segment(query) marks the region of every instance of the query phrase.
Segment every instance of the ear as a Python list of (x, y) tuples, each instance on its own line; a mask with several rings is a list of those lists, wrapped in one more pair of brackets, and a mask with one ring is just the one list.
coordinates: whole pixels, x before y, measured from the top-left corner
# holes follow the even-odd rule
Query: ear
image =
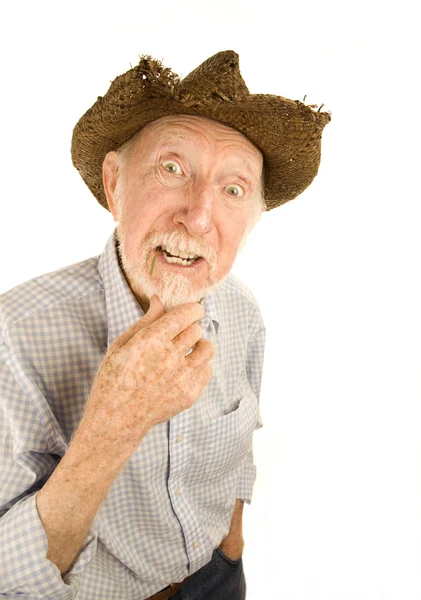
[(103, 185), (105, 194), (110, 211), (112, 214), (115, 222), (118, 222), (119, 218), (118, 211), (118, 207), (114, 197), (115, 190), (118, 178), (119, 169), (118, 164), (119, 164), (117, 152), (115, 150), (107, 153), (104, 159), (102, 167)]

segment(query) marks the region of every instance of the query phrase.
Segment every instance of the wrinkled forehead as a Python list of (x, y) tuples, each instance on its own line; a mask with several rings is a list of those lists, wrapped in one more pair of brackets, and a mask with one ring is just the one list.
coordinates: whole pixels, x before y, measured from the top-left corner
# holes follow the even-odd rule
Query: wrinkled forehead
[(169, 145), (178, 143), (189, 144), (200, 149), (205, 149), (211, 143), (217, 148), (228, 146), (246, 159), (257, 175), (261, 175), (263, 164), (263, 156), (259, 149), (245, 136), (237, 130), (217, 121), (203, 117), (184, 115), (175, 115), (160, 118), (146, 125), (139, 133), (134, 136), (133, 141), (141, 146), (148, 145)]

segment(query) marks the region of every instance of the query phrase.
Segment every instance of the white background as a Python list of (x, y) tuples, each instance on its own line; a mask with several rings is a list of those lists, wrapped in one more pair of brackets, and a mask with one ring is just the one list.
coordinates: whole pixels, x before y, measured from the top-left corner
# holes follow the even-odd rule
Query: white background
[(0, 13), (1, 131), (0, 293), (32, 277), (101, 253), (114, 226), (111, 215), (99, 206), (70, 162), (70, 140), (74, 124), (118, 74), (137, 64), (138, 54), (152, 54), (183, 76), (208, 57), (224, 48), (239, 52), (242, 74), (252, 93), (271, 93), (326, 106), (333, 116), (323, 135), (323, 158), (318, 177), (301, 197), (263, 216), (235, 264), (234, 273), (250, 287), (259, 302), (268, 331), (261, 404), (265, 427), (255, 434), (255, 460), (259, 469), (252, 506), (245, 506), (245, 563), (249, 600), (408, 600), (421, 599), (420, 368), (420, 158), (419, 31), (413, 2), (333, 1), (258, 2), (178, 0), (154, 2), (41, 2), (4, 2)]

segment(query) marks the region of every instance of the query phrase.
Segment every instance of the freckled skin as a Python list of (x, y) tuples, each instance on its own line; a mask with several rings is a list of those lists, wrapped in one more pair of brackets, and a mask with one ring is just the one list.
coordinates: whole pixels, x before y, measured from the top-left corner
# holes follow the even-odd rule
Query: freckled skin
[[(127, 259), (135, 264), (141, 254), (142, 243), (150, 231), (167, 232), (179, 231), (189, 239), (196, 239), (215, 252), (216, 260), (213, 285), (230, 272), (256, 202), (256, 195), (259, 191), (263, 160), (261, 153), (247, 138), (237, 131), (218, 122), (199, 117), (177, 116), (163, 118), (151, 123), (143, 129), (130, 157), (124, 179), (124, 199), (121, 208), (115, 203), (114, 192), (118, 176), (118, 160), (116, 152), (109, 152), (104, 161), (104, 187), (110, 209), (124, 236), (124, 248)], [(206, 287), (210, 266), (205, 263), (201, 268), (189, 273), (193, 288), (198, 290)], [(142, 282), (126, 274), (129, 284), (145, 311), (149, 301), (142, 290)], [(183, 174), (171, 173), (161, 165), (166, 161), (176, 162)], [(233, 193), (232, 185), (241, 190), (242, 194), (239, 198), (229, 194), (227, 190)], [(154, 268), (154, 278), (159, 277), (162, 266), (157, 263)]]
[[(142, 290), (142, 279), (128, 281), (146, 315), (114, 341), (104, 358), (93, 383), (84, 414), (64, 456), (36, 497), (36, 506), (48, 540), (48, 557), (64, 575), (72, 564), (110, 487), (127, 460), (132, 455), (150, 428), (169, 419), (192, 406), (212, 377), (211, 361), (215, 354), (215, 345), (201, 337), (201, 330), (197, 323), (204, 317), (204, 309), (198, 302), (182, 303), (165, 314), (164, 306), (155, 295), (150, 305)], [(177, 117), (158, 120), (146, 128), (129, 161), (121, 214), (114, 200), (118, 171), (117, 153), (108, 153), (104, 161), (104, 187), (112, 214), (124, 231), (126, 255), (134, 264), (141, 254), (143, 240), (151, 232), (180, 232), (213, 250), (216, 257), (214, 266), (215, 282), (219, 281), (230, 271), (247, 224), (262, 168), (262, 157), (259, 151), (238, 132), (209, 120), (191, 117)], [(241, 556), (243, 545), (241, 520), (243, 503), (238, 499), (228, 535), (220, 546), (232, 560)], [(192, 276), (192, 287), (199, 291), (209, 283), (210, 266), (205, 261)], [(175, 147), (165, 148), (158, 136), (166, 131), (183, 133), (185, 139)], [(176, 176), (161, 166), (165, 159), (179, 162), (185, 176)], [(166, 264), (156, 260), (154, 277), (161, 277)], [(245, 192), (239, 197), (232, 197), (228, 192), (232, 185)], [(186, 357), (187, 350), (194, 347), (193, 351)], [(248, 160), (250, 171), (244, 167)]]
[[(162, 306), (158, 301), (156, 311), (157, 321), (153, 322), (149, 313), (115, 341), (109, 348), (93, 385), (81, 425), (81, 431), (88, 431), (91, 443), (94, 435), (96, 449), (101, 448), (106, 454), (127, 459), (136, 448), (147, 431), (155, 425), (167, 421), (180, 412), (190, 407), (198, 398), (211, 377), (212, 368), (209, 362), (215, 354), (215, 346), (209, 341), (201, 338), (201, 327), (191, 319), (201, 319), (205, 311), (200, 304), (183, 305), (164, 316)], [(184, 355), (196, 344), (196, 348), (188, 357)]]

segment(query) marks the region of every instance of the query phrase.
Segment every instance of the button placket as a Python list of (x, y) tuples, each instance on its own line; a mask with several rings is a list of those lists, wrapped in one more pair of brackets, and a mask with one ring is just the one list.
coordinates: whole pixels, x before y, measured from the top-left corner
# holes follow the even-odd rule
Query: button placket
[(187, 527), (184, 522), (183, 515), (185, 511), (184, 506), (185, 501), (183, 495), (184, 475), (187, 470), (189, 461), (189, 446), (187, 442), (188, 438), (187, 434), (189, 427), (189, 416), (188, 411), (184, 411), (171, 419), (169, 423), (169, 440), (170, 470), (168, 480), (168, 491), (172, 502), (173, 508), (183, 530), (184, 535), (188, 534)]

